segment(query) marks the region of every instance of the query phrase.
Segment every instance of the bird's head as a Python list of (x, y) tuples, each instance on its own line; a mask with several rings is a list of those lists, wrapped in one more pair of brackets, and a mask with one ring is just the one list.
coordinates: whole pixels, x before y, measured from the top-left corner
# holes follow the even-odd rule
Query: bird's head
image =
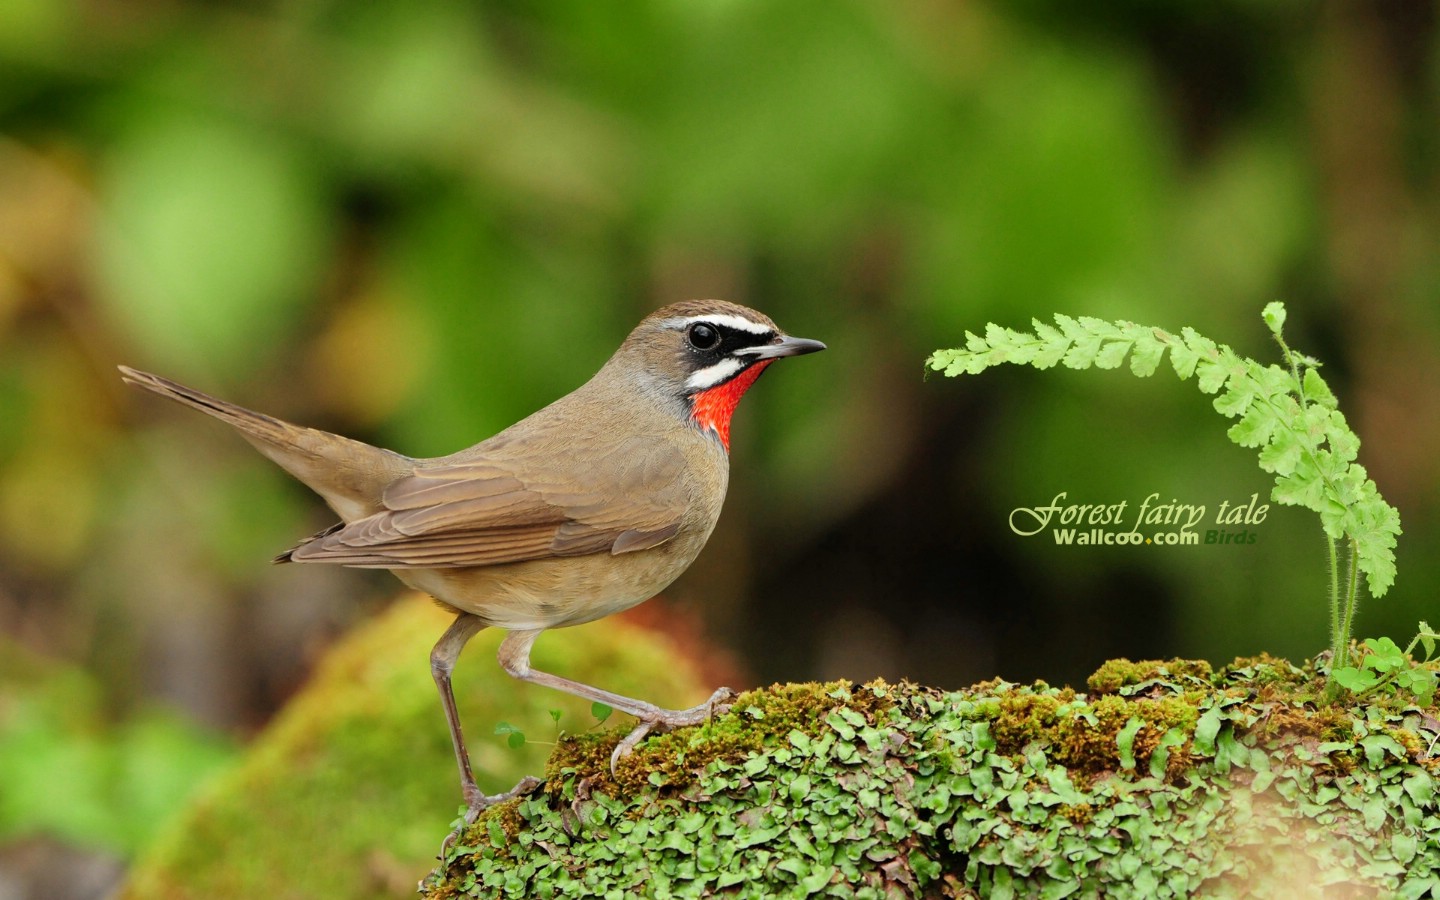
[(617, 355), (631, 357), (643, 370), (646, 382), (668, 395), (696, 426), (713, 433), (728, 451), (731, 418), (740, 398), (770, 363), (780, 358), (825, 350), (826, 345), (818, 341), (788, 336), (768, 317), (750, 308), (720, 300), (692, 300), (666, 306), (649, 315), (631, 334)]

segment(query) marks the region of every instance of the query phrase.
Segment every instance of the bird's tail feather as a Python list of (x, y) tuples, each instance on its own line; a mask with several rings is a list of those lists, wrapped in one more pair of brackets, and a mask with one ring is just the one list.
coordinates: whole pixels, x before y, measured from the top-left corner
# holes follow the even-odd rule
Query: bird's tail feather
[(227, 402), (160, 376), (119, 365), (123, 381), (204, 412), (232, 426), (255, 447), (303, 483), (315, 490), (347, 521), (378, 511), (382, 492), (386, 484), (413, 470), (413, 461), (392, 452), (320, 430), (299, 426)]

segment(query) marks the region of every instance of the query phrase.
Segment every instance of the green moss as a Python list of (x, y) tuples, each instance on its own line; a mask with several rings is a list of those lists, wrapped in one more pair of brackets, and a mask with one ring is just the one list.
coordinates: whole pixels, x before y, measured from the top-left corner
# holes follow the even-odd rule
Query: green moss
[(1122, 688), (1139, 686), (1149, 682), (1178, 681), (1188, 680), (1208, 683), (1212, 676), (1212, 669), (1209, 663), (1203, 660), (1188, 660), (1176, 658), (1169, 660), (1144, 660), (1135, 662), (1122, 658), (1105, 662), (1086, 682), (1092, 692), (1104, 694), (1120, 692)]
[(887, 710), (890, 687), (879, 681), (856, 690), (847, 681), (819, 684), (775, 685), (768, 689), (742, 693), (732, 703), (737, 715), (722, 717), (697, 727), (651, 737), (610, 771), (608, 764), (615, 746), (634, 725), (627, 723), (606, 733), (563, 737), (546, 766), (547, 787), (555, 791), (581, 773), (589, 778), (592, 791), (632, 793), (653, 785), (665, 796), (691, 788), (697, 774), (716, 761), (740, 761), (761, 751), (767, 742), (795, 731), (816, 734), (830, 712), (842, 707), (856, 711), (870, 722)]
[(731, 712), (704, 726), (647, 741), (611, 776), (607, 761), (617, 735), (592, 735), (561, 742), (541, 791), (483, 816), (424, 885), (432, 897), (598, 897), (602, 896), (873, 897), (1249, 896), (1257, 888), (1283, 895), (1308, 879), (1343, 894), (1419, 896), (1440, 886), (1440, 809), (1436, 797), (1434, 713), (1314, 707), (1315, 671), (1259, 658), (1212, 671), (1204, 662), (1109, 663), (1091, 682), (1105, 690), (1090, 696), (1041, 684), (1022, 686), (995, 681), (947, 694), (910, 685), (791, 685), (743, 695)]
[[(1176, 728), (1186, 733), (1193, 731), (1199, 715), (1196, 704), (1202, 696), (1196, 692), (1166, 696), (1126, 697), (1107, 695), (1086, 701), (1068, 689), (1052, 690), (1041, 684), (1031, 688), (1012, 688), (1002, 691), (996, 702), (984, 704), (976, 713), (989, 722), (997, 752), (1015, 757), (1037, 742), (1045, 745), (1051, 760), (1072, 770), (1079, 778), (1088, 779), (1123, 766), (1118, 735), (1132, 721), (1139, 721), (1139, 730), (1134, 734), (1131, 752), (1140, 765), (1146, 765), (1165, 734)], [(1171, 751), (1169, 763), (1181, 770), (1186, 748)]]

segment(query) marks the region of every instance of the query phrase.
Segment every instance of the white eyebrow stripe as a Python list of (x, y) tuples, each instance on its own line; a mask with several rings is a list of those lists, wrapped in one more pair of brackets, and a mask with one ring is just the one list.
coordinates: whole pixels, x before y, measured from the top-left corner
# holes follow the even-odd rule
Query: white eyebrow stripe
[(667, 325), (673, 329), (682, 330), (692, 324), (699, 322), (721, 326), (758, 335), (771, 334), (775, 333), (773, 328), (743, 317), (729, 314), (704, 314), (690, 317), (679, 317), (667, 320)]
[(693, 391), (698, 390), (704, 390), (719, 384), (732, 377), (744, 368), (744, 364), (733, 358), (725, 358), (716, 363), (697, 371), (690, 375), (686, 382), (686, 388)]

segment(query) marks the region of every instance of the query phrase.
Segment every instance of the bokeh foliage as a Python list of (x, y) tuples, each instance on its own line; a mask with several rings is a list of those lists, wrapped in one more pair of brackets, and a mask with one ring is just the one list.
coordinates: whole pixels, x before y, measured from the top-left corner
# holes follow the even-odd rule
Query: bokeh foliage
[(118, 721), (105, 708), (102, 686), (80, 671), (39, 658), (7, 638), (0, 638), (0, 770), (6, 774), (0, 795), (0, 844), (42, 831), (82, 847), (130, 855), (139, 852), (198, 784), (228, 763), (235, 755), (231, 743), (206, 734), (172, 712), (144, 708)]
[(1325, 646), (1316, 543), (1302, 514), (1272, 516), (1253, 547), (1067, 552), (1010, 534), (1005, 516), (1066, 491), (1076, 502), (1136, 502), (1151, 492), (1213, 506), (1268, 489), (1245, 453), (1231, 448), (1192, 393), (1123, 377), (996, 378), (963, 385), (921, 379), (925, 355), (991, 320), (1014, 327), (1055, 312), (1192, 327), (1258, 359), (1270, 352), (1253, 312), (1271, 298), (1287, 301), (1293, 343), (1316, 353), (1365, 445), (1361, 461), (1406, 521), (1395, 591), (1363, 611), (1358, 633), (1403, 635), (1440, 588), (1435, 440), (1440, 434), (1440, 63), (1433, 5), (1227, 1), (1075, 7), (1052, 0), (804, 5), (764, 0), (521, 3), (414, 0), (193, 3), (12, 0), (0, 5), (0, 628), (97, 672), (119, 714), (157, 697), (216, 727), (243, 732), (260, 724), (303, 678), (320, 645), (392, 590), (390, 581), (263, 562), (329, 518), (309, 496), (220, 430), (121, 389), (114, 363), (150, 368), (263, 410), (421, 455), (446, 453), (492, 433), (584, 380), (647, 310), (686, 296), (720, 296), (754, 305), (832, 349), (766, 377), (737, 422), (731, 499), (710, 549), (673, 591), (762, 679), (909, 677), (953, 687), (991, 676), (1076, 681), (1108, 655), (1228, 657), (1264, 650), (1299, 658)]

